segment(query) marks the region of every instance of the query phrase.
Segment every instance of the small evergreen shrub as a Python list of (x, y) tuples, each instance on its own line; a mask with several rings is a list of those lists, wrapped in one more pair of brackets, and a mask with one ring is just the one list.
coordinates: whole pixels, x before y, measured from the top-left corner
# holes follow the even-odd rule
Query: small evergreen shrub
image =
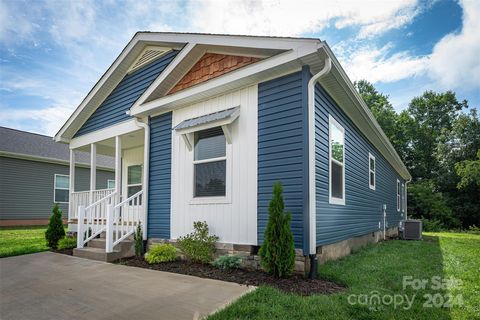
[(264, 241), (259, 251), (260, 260), (261, 266), (275, 277), (279, 278), (291, 275), (293, 271), (295, 262), (295, 252), (293, 235), (290, 227), (291, 213), (284, 213), (284, 202), (282, 194), (283, 190), (281, 183), (277, 182), (273, 187), (273, 194), (272, 199), (269, 204), (269, 218), (264, 235)]
[(144, 254), (143, 235), (143, 233), (141, 223), (139, 223), (134, 234), (135, 250), (135, 256), (138, 257), (142, 257)]
[(147, 263), (152, 264), (166, 262), (174, 261), (176, 258), (177, 251), (176, 249), (173, 245), (169, 244), (155, 244), (157, 245), (152, 245), (149, 250), (145, 255), (145, 259)]
[(215, 260), (212, 263), (213, 266), (223, 270), (230, 269), (236, 269), (240, 267), (242, 259), (242, 257), (238, 255), (224, 255), (219, 257)]
[(65, 237), (65, 230), (63, 225), (62, 216), (62, 212), (58, 206), (58, 204), (55, 204), (52, 210), (52, 214), (50, 217), (48, 227), (45, 233), (46, 243), (47, 241), (47, 246), (53, 249), (57, 249), (59, 240)]
[(179, 247), (184, 254), (191, 260), (196, 262), (207, 263), (212, 261), (215, 250), (215, 244), (219, 238), (214, 235), (209, 235), (208, 223), (197, 220), (194, 224), (194, 232), (190, 233), (185, 236), (178, 239), (178, 243)]
[(59, 250), (66, 249), (72, 249), (77, 247), (77, 238), (75, 237), (68, 237), (68, 236), (59, 240), (58, 244), (58, 248)]

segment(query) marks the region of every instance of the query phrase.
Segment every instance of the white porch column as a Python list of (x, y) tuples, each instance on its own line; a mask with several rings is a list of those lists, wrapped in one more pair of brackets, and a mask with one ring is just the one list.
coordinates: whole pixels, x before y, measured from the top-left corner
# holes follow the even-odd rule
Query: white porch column
[(92, 142), (91, 146), (91, 150), (90, 173), (90, 204), (94, 202), (93, 196), (93, 192), (96, 188), (96, 144)]
[(75, 153), (74, 149), (70, 149), (70, 154), (69, 175), (69, 200), (68, 217), (68, 221), (71, 221), (71, 217), (75, 214), (73, 214), (76, 209), (75, 207), (74, 209), (73, 196), (74, 189), (75, 183)]
[(116, 197), (116, 204), (120, 202), (121, 196), (122, 177), (121, 160), (122, 150), (121, 141), (121, 137), (116, 135), (115, 140), (115, 190), (117, 194)]

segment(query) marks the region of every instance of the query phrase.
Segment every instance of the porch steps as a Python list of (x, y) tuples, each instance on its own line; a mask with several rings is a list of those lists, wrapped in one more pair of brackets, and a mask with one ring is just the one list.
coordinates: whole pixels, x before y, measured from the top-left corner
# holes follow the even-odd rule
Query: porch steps
[(101, 261), (108, 262), (112, 262), (119, 259), (124, 258), (131, 257), (135, 255), (134, 246), (134, 241), (130, 239), (123, 240), (119, 244), (115, 246), (113, 252), (107, 253), (105, 250), (106, 244), (106, 240), (102, 234), (100, 238), (93, 239), (88, 242), (88, 246), (83, 248), (75, 248), (73, 251), (73, 255), (79, 257), (88, 259)]

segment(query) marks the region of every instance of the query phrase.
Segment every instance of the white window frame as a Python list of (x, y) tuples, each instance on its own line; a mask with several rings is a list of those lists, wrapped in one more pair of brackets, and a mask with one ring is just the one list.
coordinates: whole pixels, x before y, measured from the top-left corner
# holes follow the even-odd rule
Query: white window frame
[[(227, 141), (227, 136), (222, 126), (223, 133), (225, 137), (226, 148), (225, 152), (225, 156), (200, 160), (195, 160), (195, 141), (194, 137), (196, 132), (210, 129), (215, 127), (210, 127), (205, 129), (199, 130), (192, 133), (192, 141), (193, 141), (191, 153), (192, 165), (191, 183), (192, 187), (191, 198), (189, 204), (195, 205), (212, 204), (227, 204), (231, 203), (231, 196), (230, 192), (231, 180), (231, 152), (232, 144)], [(208, 163), (213, 162), (222, 161), (225, 160), (226, 171), (225, 182), (225, 196), (195, 197), (195, 165), (197, 164)]]
[(401, 206), (401, 199), (400, 186), (400, 182), (397, 178), (396, 183), (396, 193), (397, 207), (397, 211), (400, 212)]
[[(69, 203), (69, 201), (65, 202), (63, 201), (56, 201), (56, 192), (54, 192), (58, 189), (59, 190), (68, 190), (69, 192), (69, 199), (70, 201), (70, 182), (69, 175), (61, 174), (54, 174), (54, 188), (53, 197), (54, 203)], [(69, 182), (69, 188), (57, 188), (56, 186), (57, 176), (60, 176), (67, 177)]]
[[(345, 200), (346, 196), (345, 191), (345, 165), (346, 161), (345, 146), (345, 131), (344, 127), (339, 124), (330, 114), (329, 117), (329, 136), (328, 140), (329, 154), (329, 203), (339, 205), (345, 205)], [(332, 125), (336, 127), (342, 132), (343, 136), (343, 163), (340, 162), (332, 158), (332, 152), (331, 143), (332, 135), (331, 137), (332, 132), (331, 127)], [(337, 164), (342, 166), (342, 192), (343, 198), (332, 197), (332, 175), (331, 177), (332, 169), (332, 160), (336, 162)]]
[[(371, 190), (375, 190), (376, 188), (376, 168), (377, 168), (375, 156), (373, 156), (369, 151), (368, 165), (369, 169), (368, 174), (368, 179), (369, 187)], [(373, 185), (371, 184), (370, 177), (371, 173), (373, 173)], [(372, 171), (371, 164), (371, 160), (373, 160), (374, 164), (374, 168)]]
[(109, 185), (112, 181), (115, 185), (115, 181), (114, 179), (107, 179), (107, 189), (115, 189), (115, 186), (113, 188), (109, 188)]
[(402, 190), (401, 193), (401, 208), (402, 206), (401, 210), (403, 214), (405, 211), (405, 205), (404, 201), (405, 197), (405, 186), (403, 182), (401, 185)]

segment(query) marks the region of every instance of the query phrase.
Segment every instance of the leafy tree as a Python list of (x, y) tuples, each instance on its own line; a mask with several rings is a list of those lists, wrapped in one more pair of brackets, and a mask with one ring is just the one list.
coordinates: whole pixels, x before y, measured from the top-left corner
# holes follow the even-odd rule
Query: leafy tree
[(55, 204), (52, 210), (52, 214), (50, 217), (48, 227), (45, 233), (45, 237), (47, 242), (47, 246), (53, 249), (57, 249), (59, 240), (65, 237), (65, 232), (63, 224), (62, 216), (62, 212), (58, 206), (58, 204)]
[(409, 149), (414, 153), (410, 155), (412, 162), (409, 169), (415, 179), (430, 179), (438, 169), (438, 163), (436, 160), (435, 154), (440, 135), (450, 131), (461, 110), (468, 106), (466, 101), (459, 102), (453, 92), (449, 91), (442, 93), (436, 93), (432, 91), (426, 91), (422, 96), (413, 98), (407, 110), (408, 114), (413, 120), (410, 134), (411, 138)]
[(283, 188), (280, 182), (274, 184), (273, 189), (273, 194), (272, 199), (269, 204), (269, 219), (265, 230), (264, 241), (259, 251), (262, 267), (268, 272), (279, 278), (288, 276), (293, 272), (295, 261), (295, 252), (293, 235), (290, 226), (291, 214), (284, 212)]
[(408, 209), (408, 216), (420, 219), (427, 219), (430, 221), (437, 221), (443, 228), (458, 228), (460, 225), (460, 221), (454, 215), (448, 204), (445, 196), (441, 193), (435, 190), (435, 187), (430, 180), (416, 182), (409, 186), (408, 191), (409, 206)]
[(397, 115), (392, 105), (388, 99), (388, 96), (378, 92), (373, 85), (369, 82), (365, 80), (360, 80), (354, 83), (354, 85), (366, 104), (372, 112), (376, 119), (388, 138), (394, 143), (396, 139), (397, 134), (396, 127)]
[(480, 149), (477, 153), (477, 160), (466, 160), (459, 162), (455, 165), (455, 169), (457, 173), (461, 179), (457, 186), (459, 189), (463, 189), (467, 187), (467, 186), (471, 184), (476, 184), (480, 188)]

